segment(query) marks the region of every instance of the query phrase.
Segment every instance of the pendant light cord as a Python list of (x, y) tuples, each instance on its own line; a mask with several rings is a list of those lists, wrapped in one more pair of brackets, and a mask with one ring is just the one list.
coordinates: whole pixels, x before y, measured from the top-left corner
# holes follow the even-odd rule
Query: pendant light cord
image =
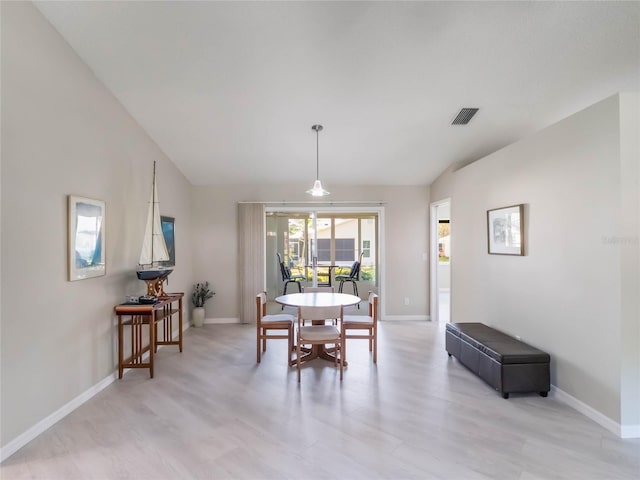
[(327, 195), (330, 193), (323, 189), (320, 181), (319, 168), (319, 132), (323, 129), (323, 125), (316, 124), (311, 127), (316, 133), (316, 178), (312, 188), (305, 192), (314, 196), (322, 196)]
[(316, 133), (316, 180), (319, 180), (319, 132), (323, 129), (323, 125), (317, 124), (312, 126), (312, 131), (313, 129)]
[(319, 129), (316, 129), (317, 143), (317, 170), (316, 179), (319, 180)]

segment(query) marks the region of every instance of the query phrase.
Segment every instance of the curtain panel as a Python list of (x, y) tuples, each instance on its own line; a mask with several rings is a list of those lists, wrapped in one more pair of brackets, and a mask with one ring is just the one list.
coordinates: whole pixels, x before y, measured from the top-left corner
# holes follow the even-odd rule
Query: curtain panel
[(240, 278), (240, 322), (245, 323), (255, 323), (256, 319), (255, 304), (255, 298), (258, 293), (265, 290), (264, 231), (264, 205), (259, 203), (238, 203), (239, 248)]

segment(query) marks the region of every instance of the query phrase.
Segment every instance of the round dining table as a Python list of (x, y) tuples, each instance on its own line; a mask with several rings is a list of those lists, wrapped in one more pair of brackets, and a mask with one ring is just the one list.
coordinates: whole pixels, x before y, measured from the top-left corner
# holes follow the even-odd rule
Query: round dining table
[(324, 307), (329, 306), (336, 306), (340, 305), (345, 306), (350, 306), (358, 304), (361, 300), (360, 297), (350, 294), (326, 292), (309, 292), (305, 293), (296, 293), (284, 295), (275, 298), (276, 302), (282, 305), (295, 307), (304, 306), (320, 306)]
[[(308, 292), (306, 293), (296, 293), (284, 295), (275, 298), (276, 302), (282, 305), (295, 307), (306, 306), (317, 306), (322, 307), (343, 305), (343, 307), (356, 305), (361, 301), (360, 297), (351, 294), (324, 292)], [(317, 358), (321, 358), (335, 363), (335, 356), (330, 352), (333, 350), (328, 350), (325, 345), (313, 345), (311, 349), (303, 349), (307, 353), (299, 359), (301, 363)], [(312, 324), (324, 324), (324, 320), (320, 321), (313, 321)], [(348, 365), (345, 359), (344, 366)]]

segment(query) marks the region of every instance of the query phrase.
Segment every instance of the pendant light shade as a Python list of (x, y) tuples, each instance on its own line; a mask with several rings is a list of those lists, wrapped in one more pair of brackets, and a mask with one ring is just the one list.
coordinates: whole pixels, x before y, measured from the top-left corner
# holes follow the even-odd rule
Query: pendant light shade
[(316, 132), (317, 142), (317, 148), (316, 175), (316, 179), (313, 185), (312, 189), (306, 191), (307, 194), (311, 194), (313, 196), (325, 196), (331, 193), (323, 189), (321, 182), (319, 178), (319, 132), (323, 129), (323, 125), (314, 125), (310, 128)]

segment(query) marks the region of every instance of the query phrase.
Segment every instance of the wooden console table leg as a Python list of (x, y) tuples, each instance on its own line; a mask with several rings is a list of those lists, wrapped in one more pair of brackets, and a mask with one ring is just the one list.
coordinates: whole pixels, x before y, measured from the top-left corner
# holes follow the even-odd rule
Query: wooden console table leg
[(123, 328), (122, 319), (121, 315), (118, 315), (118, 376), (121, 380), (123, 376), (123, 356), (124, 358), (123, 349)]
[(154, 378), (154, 356), (157, 347), (156, 343), (157, 329), (156, 315), (156, 311), (154, 310), (149, 319), (149, 339), (150, 345), (149, 352), (150, 378)]
[(151, 342), (151, 337), (153, 336), (156, 341), (154, 342), (153, 347), (153, 353), (157, 353), (158, 344), (157, 346), (158, 331), (158, 328), (155, 311), (154, 312), (151, 316), (150, 322), (150, 331), (149, 329), (150, 340)]
[(183, 350), (183, 321), (182, 302), (182, 298), (181, 296), (178, 303), (179, 307), (178, 317), (179, 319), (179, 351), (182, 352)]

